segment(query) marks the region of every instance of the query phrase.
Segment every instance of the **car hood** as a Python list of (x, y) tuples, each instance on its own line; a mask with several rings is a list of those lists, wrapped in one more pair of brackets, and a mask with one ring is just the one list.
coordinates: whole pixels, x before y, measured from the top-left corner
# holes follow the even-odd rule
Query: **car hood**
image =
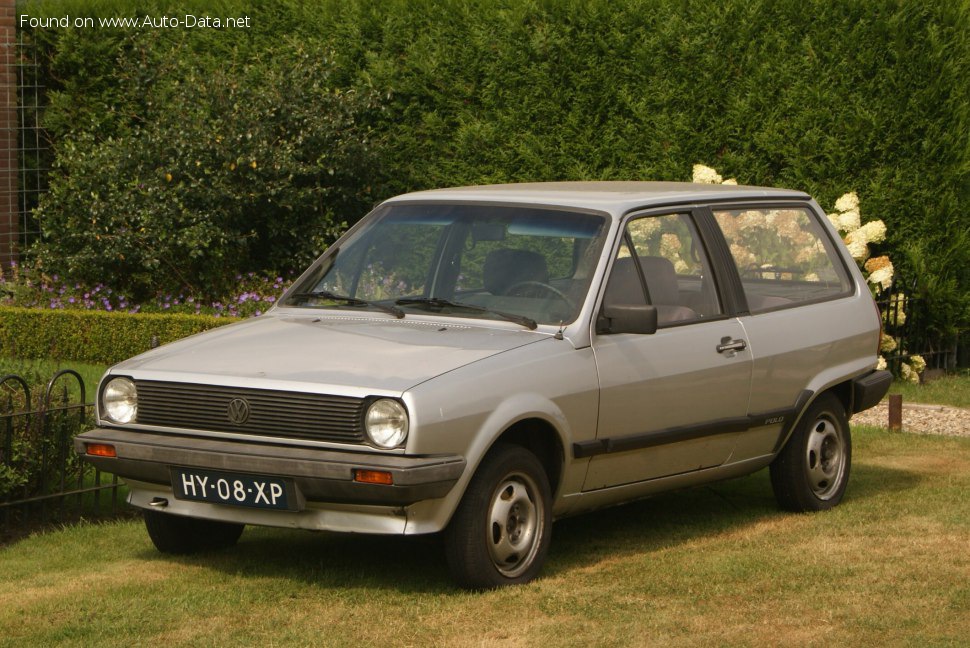
[(152, 350), (113, 367), (110, 373), (128, 375), (137, 379), (173, 381), (324, 393), (337, 393), (354, 396), (399, 394), (426, 380), (490, 356), (550, 337), (546, 334), (528, 331), (413, 318), (402, 320), (380, 317), (343, 317), (335, 315), (267, 315), (213, 330)]

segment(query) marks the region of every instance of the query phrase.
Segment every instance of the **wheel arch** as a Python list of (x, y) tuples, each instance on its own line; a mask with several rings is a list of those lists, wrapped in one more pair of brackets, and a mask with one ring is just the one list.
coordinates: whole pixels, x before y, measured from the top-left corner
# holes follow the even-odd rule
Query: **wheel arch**
[(497, 437), (492, 447), (500, 443), (512, 444), (521, 446), (533, 453), (539, 460), (545, 470), (550, 486), (550, 490), (555, 495), (561, 483), (565, 459), (565, 451), (559, 434), (553, 425), (546, 420), (534, 417), (521, 420), (512, 424)]
[(843, 407), (847, 417), (851, 416), (853, 391), (852, 386), (852, 378), (841, 381), (827, 386), (817, 391), (807, 389), (802, 392), (796, 400), (794, 413), (790, 421), (785, 427), (776, 444), (773, 452), (777, 455), (787, 445), (796, 427), (801, 421), (804, 415), (818, 399), (829, 393), (833, 394)]

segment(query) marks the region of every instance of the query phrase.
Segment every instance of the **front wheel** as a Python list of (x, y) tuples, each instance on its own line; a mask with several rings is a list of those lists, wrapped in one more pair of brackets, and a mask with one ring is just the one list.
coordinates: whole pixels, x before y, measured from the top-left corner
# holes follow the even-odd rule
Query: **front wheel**
[(486, 589), (527, 582), (536, 577), (543, 564), (551, 538), (551, 497), (549, 483), (545, 471), (535, 455), (522, 447), (502, 444), (493, 448), (485, 458), (470, 483), (463, 499), (445, 533), (446, 555), (452, 575), (461, 586), (472, 589)]
[(808, 408), (785, 446), (770, 466), (771, 483), (778, 503), (783, 509), (797, 512), (825, 510), (838, 505), (842, 499), (848, 482), (851, 463), (851, 438), (848, 420), (842, 403), (831, 392), (822, 395)]
[(236, 544), (244, 529), (244, 525), (240, 524), (179, 516), (147, 509), (144, 512), (145, 526), (154, 545), (161, 553), (180, 554), (190, 554), (202, 551), (226, 548)]

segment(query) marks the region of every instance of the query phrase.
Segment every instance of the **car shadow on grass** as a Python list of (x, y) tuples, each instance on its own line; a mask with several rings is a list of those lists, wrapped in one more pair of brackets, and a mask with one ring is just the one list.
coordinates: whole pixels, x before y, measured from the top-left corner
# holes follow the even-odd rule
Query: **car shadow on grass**
[[(348, 588), (406, 593), (443, 593), (459, 591), (450, 580), (440, 536), (376, 536), (248, 527), (237, 546), (230, 549), (191, 556), (166, 556), (146, 547), (141, 558), (170, 561), (222, 571), (233, 576), (283, 578), (325, 589)], [(606, 559), (653, 552), (675, 545), (739, 530), (790, 514), (777, 509), (773, 495), (766, 469), (750, 476), (670, 493), (558, 521), (554, 526), (552, 543), (543, 576), (563, 576)], [(854, 502), (863, 505), (870, 498), (892, 498), (896, 493), (913, 488), (924, 478), (916, 472), (863, 464), (854, 466), (847, 496), (839, 510), (849, 512)]]

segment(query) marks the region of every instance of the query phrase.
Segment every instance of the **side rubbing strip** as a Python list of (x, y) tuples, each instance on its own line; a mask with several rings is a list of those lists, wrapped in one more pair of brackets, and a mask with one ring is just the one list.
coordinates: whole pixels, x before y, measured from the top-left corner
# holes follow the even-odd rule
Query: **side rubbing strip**
[(596, 439), (572, 444), (574, 458), (584, 458), (604, 454), (630, 451), (693, 440), (714, 435), (736, 433), (759, 427), (782, 424), (784, 436), (800, 409), (787, 408), (740, 417), (714, 421), (697, 425), (677, 427), (651, 432), (615, 438)]
[(803, 390), (797, 398), (792, 414), (783, 426), (781, 430), (777, 441), (773, 450), (775, 453), (779, 452), (786, 442), (792, 430), (795, 423), (800, 417), (815, 393), (811, 390)]

